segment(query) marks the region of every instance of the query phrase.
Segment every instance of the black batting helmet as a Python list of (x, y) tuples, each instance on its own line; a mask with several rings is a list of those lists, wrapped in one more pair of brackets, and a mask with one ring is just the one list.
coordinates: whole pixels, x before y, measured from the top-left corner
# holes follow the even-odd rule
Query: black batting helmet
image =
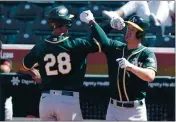
[(131, 25), (137, 29), (138, 29), (137, 34), (136, 32), (136, 37), (137, 39), (141, 39), (144, 38), (146, 30), (148, 30), (150, 25), (149, 23), (140, 17), (135, 15), (131, 17), (129, 17), (131, 18), (127, 21), (124, 22), (130, 25)]
[(47, 19), (49, 24), (52, 28), (58, 28), (62, 26), (66, 26), (70, 27), (72, 24), (72, 17), (73, 19), (74, 15), (70, 14), (67, 8), (63, 5), (59, 6), (56, 7), (51, 9), (46, 16)]

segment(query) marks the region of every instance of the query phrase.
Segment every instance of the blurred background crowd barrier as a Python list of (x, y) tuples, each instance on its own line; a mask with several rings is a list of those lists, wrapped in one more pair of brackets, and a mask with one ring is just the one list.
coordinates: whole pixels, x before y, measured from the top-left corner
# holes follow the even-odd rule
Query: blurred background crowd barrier
[[(149, 49), (155, 53), (157, 60), (158, 66), (158, 70), (157, 75), (160, 76), (175, 76), (175, 53), (174, 48), (159, 48), (149, 47)], [(25, 56), (34, 45), (26, 45), (8, 44), (3, 44), (2, 49), (3, 47), (3, 57), (6, 58), (10, 59), (13, 63), (13, 72), (14, 72), (18, 71), (24, 56)], [(108, 70), (106, 56), (101, 52), (96, 52), (98, 53), (88, 54), (88, 62), (86, 72), (86, 74), (100, 74), (104, 75), (108, 74)]]
[[(84, 38), (87, 34), (90, 29), (87, 24), (82, 23), (79, 18), (80, 13), (84, 10), (90, 9), (94, 15), (96, 20), (101, 24), (106, 20), (102, 15), (102, 10), (116, 10), (129, 1), (72, 1), (49, 1), (49, 2), (29, 0), (30, 1), (0, 1), (0, 40), (2, 40), (4, 44), (34, 44), (39, 41), (42, 41), (47, 35), (51, 34), (51, 30), (48, 25), (45, 16), (50, 9), (56, 6), (61, 5), (66, 5), (71, 13), (75, 15), (72, 26), (69, 31), (70, 37), (80, 37)], [(147, 31), (147, 35), (143, 43), (145, 45), (149, 47), (175, 47), (175, 20), (171, 26), (166, 26), (163, 34), (160, 26), (151, 25), (150, 29)], [(120, 31), (114, 30), (108, 34), (109, 38), (116, 39), (120, 41), (124, 41), (124, 36), (125, 28), (124, 31)]]

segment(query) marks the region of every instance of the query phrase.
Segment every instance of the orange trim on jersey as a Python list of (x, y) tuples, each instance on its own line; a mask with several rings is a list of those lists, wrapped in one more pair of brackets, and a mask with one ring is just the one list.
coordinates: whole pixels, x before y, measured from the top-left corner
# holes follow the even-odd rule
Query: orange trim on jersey
[[(124, 91), (127, 101), (129, 101), (129, 99), (126, 89), (125, 81), (126, 79), (126, 74), (125, 76), (126, 72), (126, 68), (124, 69), (123, 78), (123, 85)], [(134, 55), (144, 50), (145, 49), (147, 48), (145, 47), (143, 48), (142, 49), (131, 54), (127, 59), (127, 61)]]
[(100, 44), (94, 37), (93, 39), (97, 45), (98, 46), (98, 50), (100, 51), (97, 52), (101, 52), (102, 51), (101, 48)]
[(59, 40), (55, 42), (44, 39), (46, 40), (44, 41), (55, 44), (60, 43), (64, 41), (70, 37), (65, 37), (63, 40)]
[(27, 68), (24, 64), (24, 60), (23, 58), (22, 65), (25, 70), (30, 70), (32, 68)]
[(26, 72), (29, 71), (25, 68), (24, 67), (22, 64), (19, 69), (20, 72)]
[(24, 63), (24, 59), (23, 57), (22, 65), (25, 70), (30, 70), (39, 65), (37, 64), (39, 63), (34, 64), (31, 68), (27, 68)]
[[(122, 96), (119, 83), (119, 73), (120, 67), (118, 67), (117, 78), (117, 84), (118, 90), (120, 101), (122, 101)], [(125, 47), (123, 48), (122, 59), (124, 57)], [(117, 48), (116, 47), (116, 49), (117, 49)]]

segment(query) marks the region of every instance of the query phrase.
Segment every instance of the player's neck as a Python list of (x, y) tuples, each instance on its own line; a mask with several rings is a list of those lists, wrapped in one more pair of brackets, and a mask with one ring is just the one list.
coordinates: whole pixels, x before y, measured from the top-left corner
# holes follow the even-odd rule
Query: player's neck
[(134, 49), (139, 47), (140, 45), (141, 47), (141, 43), (137, 42), (138, 43), (128, 43), (127, 48), (130, 49)]

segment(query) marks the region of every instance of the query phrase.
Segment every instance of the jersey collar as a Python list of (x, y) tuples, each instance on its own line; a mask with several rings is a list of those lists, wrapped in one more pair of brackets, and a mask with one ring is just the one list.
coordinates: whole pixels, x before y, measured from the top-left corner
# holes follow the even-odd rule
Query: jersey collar
[(142, 49), (147, 48), (145, 46), (141, 45), (140, 46), (134, 49), (128, 49), (126, 50), (130, 53), (129, 54), (137, 53), (135, 52), (140, 52), (140, 50), (144, 50)]
[(70, 37), (64, 36), (50, 36), (49, 38), (45, 39), (46, 42), (53, 43), (53, 44), (60, 43), (68, 39)]

